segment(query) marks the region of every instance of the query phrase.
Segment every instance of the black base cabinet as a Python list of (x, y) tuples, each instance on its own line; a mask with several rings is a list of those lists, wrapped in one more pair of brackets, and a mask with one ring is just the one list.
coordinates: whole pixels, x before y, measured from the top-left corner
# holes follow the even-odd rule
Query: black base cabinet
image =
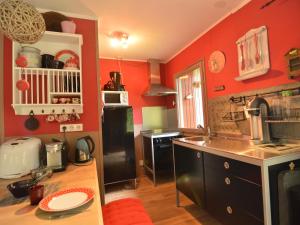
[(174, 144), (174, 160), (176, 180), (176, 189), (188, 197), (196, 204), (205, 207), (207, 211), (224, 225), (264, 225), (262, 189), (261, 168), (254, 165), (196, 150), (185, 147), (180, 145)]
[(174, 160), (176, 180), (176, 186), (177, 190), (183, 193), (189, 198), (196, 204), (200, 206), (204, 206), (205, 204), (204, 177), (203, 162), (203, 152), (191, 149), (178, 145), (174, 145)]
[(204, 153), (205, 183), (207, 207), (208, 212), (225, 225), (263, 225), (263, 205), (260, 167), (207, 153)]

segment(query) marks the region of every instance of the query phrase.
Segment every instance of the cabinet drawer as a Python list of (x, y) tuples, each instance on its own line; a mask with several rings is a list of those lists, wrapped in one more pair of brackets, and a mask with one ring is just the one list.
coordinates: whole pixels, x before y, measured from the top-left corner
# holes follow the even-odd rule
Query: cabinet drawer
[[(224, 224), (229, 225), (264, 225), (264, 224), (263, 220), (257, 218), (242, 209), (241, 209), (233, 204), (229, 203), (228, 204), (227, 206), (226, 204), (224, 208), (223, 208), (225, 216), (224, 215)], [(223, 221), (221, 221), (222, 222), (223, 224)]]
[(241, 209), (232, 202), (228, 201), (227, 202), (219, 201), (218, 205), (212, 209), (207, 211), (210, 213), (210, 214), (223, 224), (226, 225), (264, 225), (264, 221), (252, 215), (242, 209)]
[(242, 179), (226, 171), (213, 169), (211, 168), (206, 168), (205, 173), (207, 204), (208, 211), (212, 212), (216, 211), (216, 214), (220, 205), (225, 205), (229, 202), (237, 208), (242, 209), (245, 213), (253, 216), (258, 219), (263, 220), (263, 208), (262, 189), (260, 185), (254, 183), (247, 180)]
[(247, 214), (251, 215), (261, 220), (263, 220), (264, 216), (263, 215), (263, 207), (262, 188), (260, 185), (249, 182), (250, 181), (243, 180), (238, 177), (232, 176), (234, 177), (230, 177), (229, 176), (231, 189), (230, 198), (235, 206), (242, 210)]
[(209, 168), (226, 171), (234, 175), (253, 182), (259, 184), (261, 184), (261, 170), (259, 166), (254, 165), (235, 160), (215, 155), (207, 153), (204, 153), (204, 166), (205, 168)]

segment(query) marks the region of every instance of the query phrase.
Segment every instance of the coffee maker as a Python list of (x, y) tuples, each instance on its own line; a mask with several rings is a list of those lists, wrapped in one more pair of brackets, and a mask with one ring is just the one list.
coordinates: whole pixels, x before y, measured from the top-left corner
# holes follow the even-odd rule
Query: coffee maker
[(248, 103), (247, 110), (250, 117), (250, 118), (251, 140), (256, 144), (270, 143), (271, 141), (271, 134), (269, 125), (270, 124), (265, 122), (267, 118), (269, 115), (269, 105), (267, 101), (263, 98), (259, 97), (256, 97)]
[(42, 153), (42, 164), (47, 167), (51, 168), (54, 172), (64, 171), (66, 169), (68, 161), (68, 155), (67, 146), (66, 142), (58, 139), (52, 139), (52, 142), (45, 144), (44, 149)]
[(125, 91), (124, 85), (122, 84), (121, 79), (121, 73), (116, 71), (112, 71), (112, 73), (111, 71), (109, 75), (110, 77), (110, 81), (107, 82), (104, 86), (104, 90), (115, 91)]

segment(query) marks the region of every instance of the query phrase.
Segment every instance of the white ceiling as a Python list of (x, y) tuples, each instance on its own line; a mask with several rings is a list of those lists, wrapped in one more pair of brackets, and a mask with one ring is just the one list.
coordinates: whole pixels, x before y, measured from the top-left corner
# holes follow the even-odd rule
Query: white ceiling
[[(33, 4), (40, 8), (50, 9), (95, 17), (99, 19), (99, 50), (100, 57), (107, 58), (117, 58), (139, 60), (145, 60), (149, 58), (155, 58), (164, 61), (168, 61), (194, 40), (201, 34), (206, 31), (223, 18), (229, 14), (242, 6), (251, 0), (146, 0), (62, 0), (54, 0), (50, 1), (30, 0)], [(120, 31), (127, 32), (133, 40), (127, 49), (111, 47), (108, 36), (112, 31)]]

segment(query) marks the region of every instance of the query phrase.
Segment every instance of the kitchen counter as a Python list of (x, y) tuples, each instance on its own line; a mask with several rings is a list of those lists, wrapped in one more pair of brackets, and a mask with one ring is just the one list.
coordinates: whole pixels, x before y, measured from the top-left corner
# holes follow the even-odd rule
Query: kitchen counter
[[(226, 170), (230, 168), (228, 162), (238, 165), (236, 171), (237, 173), (241, 173), (239, 177), (246, 176), (254, 171), (260, 173), (257, 187), (261, 188), (263, 207), (263, 211), (264, 225), (272, 225), (272, 216), (271, 207), (275, 207), (270, 195), (271, 190), (276, 191), (272, 194), (277, 194), (278, 190), (273, 190), (274, 186), (270, 184), (270, 179), (277, 180), (278, 178), (269, 173), (270, 169), (280, 167), (284, 171), (293, 170), (300, 158), (300, 143), (294, 140), (293, 142), (290, 140), (285, 143), (274, 144), (254, 145), (251, 141), (224, 137), (204, 137), (192, 137), (180, 138), (173, 140), (173, 144), (177, 146), (181, 146), (188, 151), (194, 150), (199, 151), (199, 158), (201, 158), (201, 152), (203, 152), (204, 158), (204, 170), (207, 173), (216, 169), (207, 169), (209, 166), (213, 168), (217, 162), (222, 164), (220, 165), (221, 171)], [(221, 174), (218, 179), (213, 175), (214, 179), (210, 180), (213, 184), (206, 190), (214, 190), (215, 187), (221, 187), (224, 183), (224, 176)], [(216, 186), (213, 182), (217, 179), (220, 181), (222, 185)], [(191, 157), (192, 160), (197, 161), (197, 157)], [(241, 170), (241, 165), (247, 169)], [(230, 161), (230, 159), (237, 160), (234, 162)], [(248, 195), (242, 194), (243, 197)], [(244, 161), (244, 164), (239, 163)], [(185, 158), (182, 155), (181, 158)], [(213, 158), (216, 160), (211, 160)]]
[[(102, 215), (96, 165), (95, 159), (92, 164), (87, 166), (81, 166), (69, 165), (66, 171), (57, 173), (54, 173), (52, 177), (41, 182), (41, 184), (45, 184), (45, 192), (44, 197), (52, 193), (66, 188), (77, 187), (87, 187), (92, 188), (95, 192), (95, 196), (93, 200), (85, 205), (75, 209), (66, 212), (54, 213), (48, 213), (41, 210), (36, 206), (31, 206), (29, 198), (27, 197), (16, 200), (6, 188), (6, 185), (17, 180), (8, 180), (0, 179), (0, 225), (13, 225), (17, 224), (28, 225), (50, 224), (57, 225), (81, 225), (85, 224), (94, 225), (103, 225)], [(23, 177), (18, 180), (27, 179)]]
[(221, 156), (261, 166), (264, 162), (268, 161), (268, 164), (276, 164), (276, 162), (281, 160), (285, 158), (300, 158), (300, 143), (288, 143), (289, 149), (280, 151), (275, 149), (265, 148), (262, 147), (266, 145), (255, 145), (247, 140), (242, 140), (230, 138), (218, 137), (213, 137), (209, 138), (205, 136), (203, 140), (193, 140), (189, 138), (179, 138), (173, 141), (173, 143), (185, 146), (196, 150), (200, 150), (206, 152)]

